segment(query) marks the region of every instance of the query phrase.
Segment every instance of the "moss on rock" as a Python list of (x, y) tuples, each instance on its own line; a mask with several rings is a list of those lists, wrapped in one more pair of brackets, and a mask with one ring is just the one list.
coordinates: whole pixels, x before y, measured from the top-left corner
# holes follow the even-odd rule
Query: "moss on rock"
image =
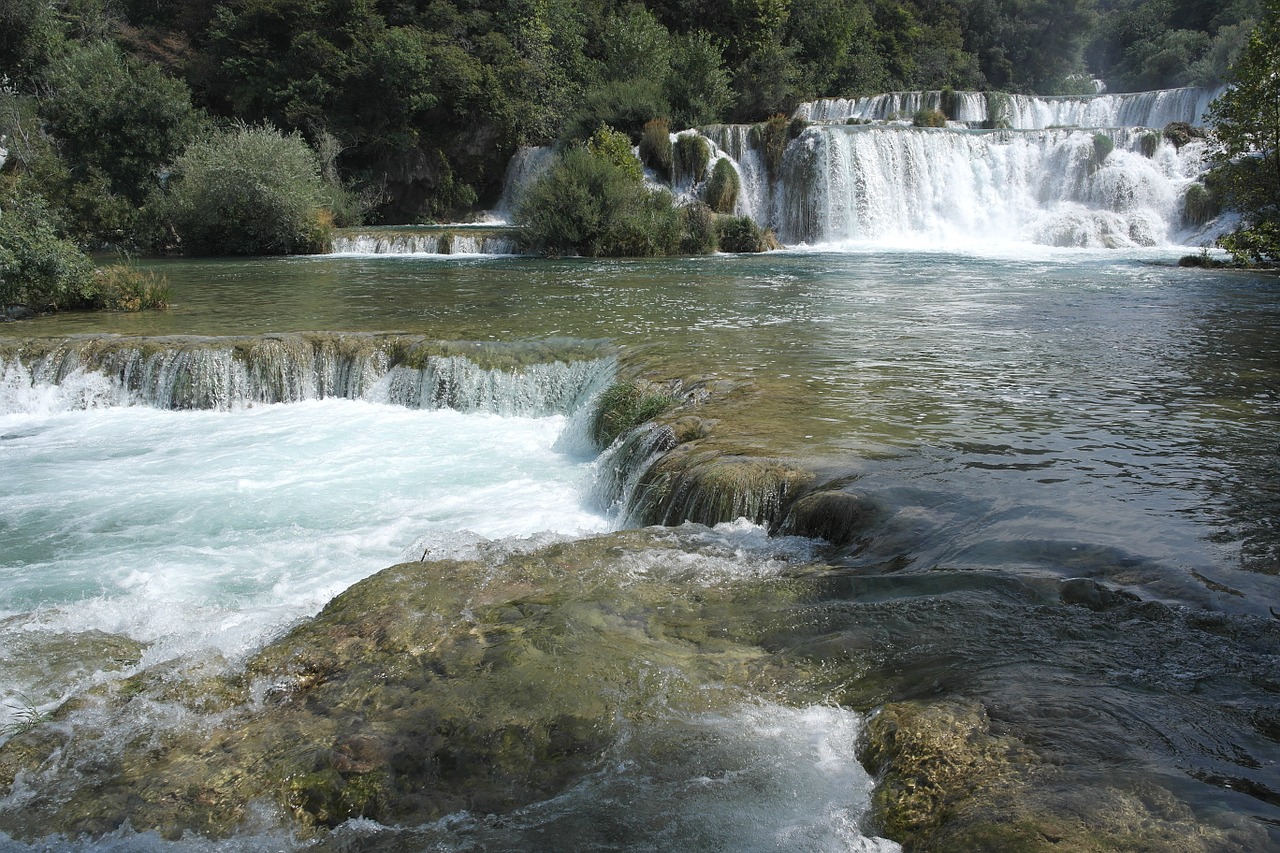
[(1263, 849), (1266, 833), (1246, 824), (1211, 825), (1199, 820), (1168, 790), (1146, 781), (1126, 786), (1100, 785), (1067, 776), (1012, 735), (996, 733), (983, 707), (971, 701), (906, 702), (887, 705), (869, 721), (862, 762), (880, 781), (873, 793), (872, 823), (879, 832), (901, 843), (906, 853), (952, 853), (957, 850), (990, 853), (1024, 853), (1142, 851), (1153, 853), (1201, 853)]

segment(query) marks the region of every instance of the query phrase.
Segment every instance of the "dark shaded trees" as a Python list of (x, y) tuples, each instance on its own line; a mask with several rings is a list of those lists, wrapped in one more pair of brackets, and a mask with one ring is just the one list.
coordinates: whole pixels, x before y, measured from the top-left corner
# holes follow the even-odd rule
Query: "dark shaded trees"
[(1209, 120), (1213, 128), (1215, 167), (1210, 178), (1227, 205), (1240, 211), (1243, 217), (1239, 229), (1221, 240), (1221, 244), (1239, 261), (1250, 263), (1280, 264), (1280, 0), (1265, 0), (1265, 17), (1252, 33), (1233, 71), (1234, 86), (1214, 102), (1210, 109)]

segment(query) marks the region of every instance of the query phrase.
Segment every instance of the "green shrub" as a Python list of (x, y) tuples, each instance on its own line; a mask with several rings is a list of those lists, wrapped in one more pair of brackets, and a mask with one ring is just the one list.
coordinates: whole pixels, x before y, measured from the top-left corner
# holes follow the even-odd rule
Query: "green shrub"
[(1114, 141), (1111, 136), (1099, 133), (1093, 136), (1093, 141), (1092, 163), (1095, 168), (1101, 165), (1114, 150)]
[(1154, 157), (1158, 150), (1162, 138), (1160, 133), (1153, 131), (1149, 131), (1142, 134), (1139, 138), (1139, 149), (1142, 154), (1149, 159)]
[(234, 255), (261, 255), (326, 252), (332, 235), (332, 216), (323, 205), (330, 189), (321, 179), (316, 155), (297, 134), (283, 135), (272, 128), (243, 126), (214, 134), (209, 140), (192, 144), (176, 162), (177, 177), (168, 199), (169, 219), (187, 254)]
[(98, 269), (94, 275), (93, 290), (93, 306), (100, 310), (133, 312), (168, 308), (171, 297), (171, 289), (166, 278), (153, 272), (145, 272), (128, 265), (118, 264)]
[(772, 232), (762, 229), (754, 220), (747, 216), (723, 216), (717, 219), (717, 241), (721, 251), (732, 253), (759, 253), (780, 247)]
[(641, 163), (634, 155), (627, 135), (603, 124), (594, 133), (588, 142), (587, 147), (590, 152), (608, 161), (626, 173), (629, 179), (638, 182), (644, 177)]
[(668, 120), (659, 118), (645, 123), (639, 146), (639, 155), (642, 162), (669, 180), (672, 176), (673, 158), (673, 151)]
[(1183, 219), (1186, 224), (1192, 226), (1200, 226), (1215, 218), (1221, 211), (1220, 203), (1206, 186), (1200, 183), (1192, 183), (1187, 187), (1183, 200)]
[(716, 230), (716, 216), (707, 204), (695, 201), (682, 208), (683, 228), (680, 250), (684, 255), (702, 255), (716, 252), (718, 245)]
[(93, 264), (71, 241), (59, 236), (56, 220), (42, 197), (24, 191), (20, 185), (0, 193), (0, 305), (22, 305), (38, 310), (74, 308), (89, 304), (93, 291)]
[(549, 171), (530, 186), (515, 212), (515, 222), (522, 227), (522, 240), (527, 247), (548, 255), (580, 255), (592, 257), (641, 257), (670, 255), (682, 252), (705, 251), (708, 237), (696, 230), (707, 228), (699, 214), (675, 207), (671, 193), (665, 190), (651, 191), (644, 186), (641, 177), (629, 165), (615, 162), (607, 153), (607, 146), (589, 147), (579, 146), (566, 151)]
[(728, 215), (734, 211), (740, 190), (740, 179), (736, 170), (728, 158), (721, 158), (716, 163), (705, 191), (705, 198), (707, 203), (714, 212)]
[(790, 140), (789, 127), (789, 122), (786, 116), (782, 114), (773, 114), (764, 123), (757, 125), (756, 136), (763, 151), (767, 172), (771, 180), (776, 178), (780, 170), (784, 152)]
[(677, 136), (674, 150), (675, 172), (678, 177), (689, 176), (695, 184), (705, 179), (711, 155), (710, 145), (705, 138), (695, 133), (684, 133)]
[(937, 128), (946, 126), (947, 118), (943, 111), (937, 110), (921, 109), (915, 113), (912, 120), (912, 124), (917, 127), (926, 127)]
[(1011, 125), (1011, 102), (1008, 93), (997, 91), (989, 91), (985, 93), (987, 104), (988, 117), (983, 126), (988, 129), (1008, 129)]
[(948, 86), (942, 89), (940, 93), (939, 106), (940, 110), (948, 120), (954, 120), (958, 112), (959, 100), (957, 95), (952, 87)]

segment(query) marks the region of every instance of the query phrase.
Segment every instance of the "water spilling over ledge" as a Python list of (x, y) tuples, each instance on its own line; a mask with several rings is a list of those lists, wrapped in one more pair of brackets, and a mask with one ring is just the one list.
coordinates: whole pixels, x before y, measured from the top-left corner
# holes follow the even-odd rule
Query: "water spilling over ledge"
[(165, 409), (228, 409), (252, 404), (285, 403), (329, 398), (366, 399), (417, 408), (437, 408), (533, 416), (574, 412), (611, 378), (616, 365), (609, 347), (600, 343), (524, 344), (436, 341), (413, 335), (330, 333), (213, 338), (193, 337), (84, 337), (0, 342), (0, 410), (19, 410), (32, 387), (55, 386), (69, 407), (139, 404)]
[(801, 104), (794, 113), (797, 118), (817, 122), (865, 121), (869, 122), (910, 121), (918, 110), (935, 110), (949, 112), (949, 119), (974, 127), (1021, 129), (1042, 129), (1056, 127), (1102, 128), (1139, 127), (1160, 129), (1175, 121), (1202, 127), (1209, 104), (1226, 90), (1221, 87), (1192, 87), (1121, 94), (1103, 94), (1083, 96), (1034, 96), (996, 92), (943, 92), (938, 90), (888, 93), (858, 98), (827, 98)]

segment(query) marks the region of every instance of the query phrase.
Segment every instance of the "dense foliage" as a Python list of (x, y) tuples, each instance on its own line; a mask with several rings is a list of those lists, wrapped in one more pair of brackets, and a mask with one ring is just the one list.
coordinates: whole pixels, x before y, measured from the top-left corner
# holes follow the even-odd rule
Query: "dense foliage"
[(1241, 227), (1220, 242), (1237, 260), (1249, 263), (1280, 264), (1280, 0), (1267, 0), (1267, 14), (1263, 22), (1252, 34), (1234, 70), (1235, 86), (1213, 103), (1210, 115), (1216, 149), (1211, 183), (1229, 206), (1242, 212)]
[[(652, 122), (664, 122), (669, 132), (716, 121), (757, 121), (790, 114), (801, 99), (902, 89), (985, 89), (1050, 94), (1092, 90), (1091, 77), (1102, 76), (1112, 91), (1217, 81), (1240, 50), (1261, 12), (1260, 0), (540, 0), (7, 0), (0, 6), (0, 145), (10, 150), (5, 170), (22, 175), (59, 215), (63, 235), (94, 249), (104, 244), (175, 248), (165, 193), (178, 156), (192, 144), (207, 143), (218, 126), (255, 125), (298, 134), (318, 153), (329, 196), (325, 204), (341, 222), (365, 208), (376, 221), (410, 222), (459, 217), (497, 200), (507, 162), (518, 145), (555, 143), (570, 148), (607, 123), (637, 143), (651, 127), (646, 158), (661, 171), (706, 168), (693, 148), (667, 153)], [(786, 144), (779, 124), (765, 142)], [(341, 188), (353, 188), (363, 204), (351, 203)]]
[(214, 134), (209, 140), (194, 143), (177, 159), (174, 187), (167, 201), (168, 216), (184, 247), (190, 253), (216, 255), (253, 255), (325, 252), (333, 224), (324, 205), (325, 191), (316, 155), (298, 135), (283, 135), (274, 129), (243, 127)]

